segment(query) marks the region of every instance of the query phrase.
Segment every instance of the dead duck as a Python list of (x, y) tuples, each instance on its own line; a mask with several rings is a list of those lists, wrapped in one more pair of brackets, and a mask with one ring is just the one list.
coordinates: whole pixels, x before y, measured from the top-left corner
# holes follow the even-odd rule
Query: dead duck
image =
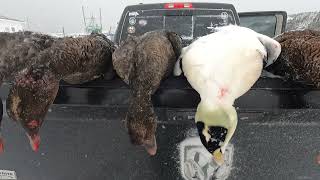
[(53, 102), (57, 94), (59, 86), (59, 81), (53, 74), (50, 70), (43, 66), (33, 66), (27, 69), (16, 76), (15, 81), (13, 86), (10, 90), (7, 100), (7, 112), (10, 118), (15, 121), (19, 121), (22, 127), (25, 129), (27, 137), (29, 138), (31, 147), (35, 151), (37, 151), (40, 145), (40, 140), (39, 131), (48, 110), (50, 106)]
[[(77, 38), (64, 38), (63, 40), (55, 42), (48, 51), (50, 52), (43, 53), (40, 61), (44, 61), (45, 64), (48, 57), (51, 61), (48, 65), (52, 72), (57, 75), (57, 77), (71, 84), (81, 84), (93, 80), (102, 76), (106, 73), (113, 71), (112, 60), (112, 54), (115, 48), (114, 44), (109, 40), (102, 34), (94, 34), (86, 36)], [(42, 65), (42, 62), (38, 63)]]
[(51, 47), (38, 53), (32, 65), (26, 68), (15, 76), (16, 77), (12, 88), (7, 99), (7, 111), (10, 118), (20, 123), (25, 130), (30, 141), (30, 145), (35, 152), (39, 149), (40, 139), (39, 131), (47, 113), (48, 109), (55, 99), (59, 86), (59, 81), (63, 79), (68, 82), (74, 84), (80, 84), (98, 78), (111, 69), (112, 63), (113, 44), (103, 38), (103, 35), (90, 35), (85, 37), (73, 38), (64, 38), (53, 43)]
[(129, 86), (131, 90), (131, 96), (128, 111), (126, 115), (126, 122), (131, 142), (136, 145), (140, 145), (144, 146), (150, 155), (155, 155), (157, 150), (156, 140), (155, 135), (157, 118), (154, 112), (151, 100), (151, 96), (158, 88), (162, 80), (169, 75), (172, 71), (177, 58), (180, 54), (181, 48), (181, 39), (177, 34), (167, 31), (152, 31), (137, 37), (128, 37), (117, 50), (116, 49), (113, 55), (113, 64), (116, 72)]
[(175, 70), (175, 75), (179, 75), (183, 72), (191, 86), (199, 93), (201, 100), (198, 105), (195, 117), (195, 121), (201, 142), (208, 151), (212, 154), (215, 161), (221, 165), (224, 161), (223, 154), (237, 127), (237, 113), (234, 106), (234, 101), (248, 91), (258, 79), (262, 71), (264, 60), (267, 65), (272, 63), (279, 56), (281, 49), (280, 43), (264, 35), (257, 33), (250, 29), (243, 27), (231, 25), (217, 28), (216, 32), (199, 38), (181, 51), (182, 71), (178, 61)]
[(5, 81), (12, 80), (16, 73), (29, 66), (35, 62), (39, 53), (44, 50), (50, 47), (56, 39), (48, 35), (30, 32), (26, 32), (8, 33), (0, 33), (0, 80)]
[(282, 50), (280, 55), (277, 61), (266, 69), (272, 73), (277, 75), (284, 76), (288, 80), (299, 80), (315, 86), (320, 89), (320, 62), (319, 58), (320, 54), (320, 31), (306, 30), (301, 31), (294, 31), (286, 32), (274, 38), (282, 45)]
[[(28, 31), (24, 31), (26, 32), (8, 33), (0, 32), (0, 87), (3, 81), (12, 81), (17, 73), (29, 66), (37, 59), (37, 55), (42, 51), (50, 47), (55, 39), (49, 36), (44, 34), (35, 33)], [(1, 123), (0, 125), (0, 152), (4, 151), (4, 141), (1, 135)], [(2, 112), (1, 114), (0, 121), (2, 121)], [(0, 111), (3, 112), (3, 109)], [(2, 99), (1, 104), (2, 106)]]

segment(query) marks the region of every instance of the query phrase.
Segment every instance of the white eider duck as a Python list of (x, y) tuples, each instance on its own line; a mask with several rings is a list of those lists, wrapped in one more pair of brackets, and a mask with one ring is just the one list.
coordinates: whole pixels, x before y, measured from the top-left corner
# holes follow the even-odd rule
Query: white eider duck
[(177, 59), (180, 55), (181, 49), (181, 38), (175, 33), (163, 30), (162, 30), (148, 32), (138, 37), (128, 37), (113, 54), (113, 65), (117, 73), (129, 86), (131, 90), (131, 96), (128, 111), (126, 118), (127, 127), (131, 142), (136, 145), (142, 145), (150, 155), (155, 155), (157, 150), (156, 138), (155, 136), (157, 124), (157, 118), (154, 112), (152, 103), (151, 96), (158, 88), (162, 80), (168, 76), (172, 71)]
[(231, 25), (223, 27), (217, 28), (215, 33), (201, 37), (188, 46), (183, 49), (180, 58), (182, 66), (181, 72), (179, 60), (176, 64), (174, 74), (179, 75), (183, 72), (191, 86), (200, 94), (201, 100), (198, 105), (195, 120), (201, 141), (208, 151), (213, 154), (215, 161), (219, 164), (224, 163), (223, 154), (227, 145), (234, 133), (237, 125), (237, 114), (233, 105), (235, 100), (249, 90), (258, 79), (262, 72), (264, 61), (268, 65), (272, 63), (276, 60), (281, 50), (280, 44), (275, 40), (244, 27)]

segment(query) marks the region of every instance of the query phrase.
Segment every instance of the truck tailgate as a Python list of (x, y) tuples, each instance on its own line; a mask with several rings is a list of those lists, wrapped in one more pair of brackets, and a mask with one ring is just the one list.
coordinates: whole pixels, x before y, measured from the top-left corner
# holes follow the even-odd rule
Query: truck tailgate
[[(20, 126), (9, 120), (5, 113), (2, 133), (5, 139), (5, 153), (0, 156), (0, 170), (6, 170), (15, 171), (18, 180), (53, 180), (76, 179), (80, 180), (91, 179), (99, 180), (106, 179), (179, 179), (188, 178), (192, 173), (186, 173), (186, 164), (191, 160), (198, 163), (201, 170), (194, 168), (194, 178), (188, 179), (207, 179), (206, 175), (210, 176), (213, 172), (220, 173), (216, 179), (320, 179), (320, 120), (320, 113), (317, 100), (320, 96), (318, 90), (308, 90), (299, 88), (291, 89), (286, 86), (278, 87), (277, 80), (267, 80), (260, 79), (255, 87), (237, 101), (239, 120), (237, 129), (230, 145), (230, 151), (229, 168), (220, 169), (200, 158), (203, 148), (198, 140), (193, 118), (198, 97), (190, 87), (177, 84), (172, 88), (170, 80), (166, 81), (159, 90), (154, 100), (159, 119), (157, 131), (158, 151), (157, 156), (149, 157), (143, 148), (131, 145), (123, 121), (127, 106), (128, 89), (122, 84), (113, 89), (107, 86), (92, 88), (90, 93), (89, 88), (62, 86), (55, 104), (51, 108), (40, 132), (42, 142), (38, 153), (32, 152), (28, 140)], [(180, 95), (172, 103), (168, 100), (170, 94)], [(187, 99), (189, 103), (179, 104), (177, 100)], [(88, 97), (97, 97), (90, 101)], [(265, 87), (266, 80), (269, 84)]]

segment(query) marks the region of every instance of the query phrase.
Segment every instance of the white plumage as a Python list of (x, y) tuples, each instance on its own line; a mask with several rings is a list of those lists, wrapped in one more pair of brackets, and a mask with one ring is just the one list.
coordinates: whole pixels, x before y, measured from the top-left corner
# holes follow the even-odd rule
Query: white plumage
[[(231, 25), (217, 28), (217, 32), (201, 37), (182, 50), (181, 58), (182, 62), (182, 69), (188, 81), (195, 90), (200, 94), (201, 100), (196, 113), (196, 122), (201, 122), (205, 125), (203, 129), (198, 127), (199, 135), (203, 134), (205, 139), (201, 140), (209, 151), (210, 146), (218, 146), (210, 149), (218, 162), (223, 157), (215, 157), (217, 148), (222, 154), (225, 147), (231, 138), (235, 130), (237, 122), (237, 115), (233, 106), (235, 99), (241, 96), (249, 90), (258, 79), (261, 74), (263, 67), (263, 60), (265, 60), (267, 65), (271, 64), (279, 56), (281, 49), (280, 44), (276, 41), (268, 37), (247, 28), (238, 26)], [(219, 145), (210, 145), (209, 140), (216, 136), (209, 127), (222, 127), (227, 129), (227, 134), (223, 138)], [(174, 72), (176, 76), (182, 73), (179, 65), (180, 62), (177, 62)]]

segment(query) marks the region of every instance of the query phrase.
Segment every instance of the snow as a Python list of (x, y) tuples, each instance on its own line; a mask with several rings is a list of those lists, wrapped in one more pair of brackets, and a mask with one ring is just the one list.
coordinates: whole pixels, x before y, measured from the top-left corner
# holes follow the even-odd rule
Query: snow
[(205, 148), (202, 144), (199, 137), (196, 129), (190, 129), (186, 134), (185, 138), (178, 146), (178, 150), (180, 157), (179, 161), (180, 165), (179, 169), (181, 174), (184, 179), (188, 180), (195, 179), (190, 177), (196, 177), (200, 180), (208, 180), (213, 178), (219, 180), (223, 180), (228, 178), (231, 172), (233, 159), (234, 150), (233, 145), (229, 143), (226, 149), (225, 154), (225, 162), (222, 166), (218, 166), (213, 160), (212, 156)]
[(320, 11), (315, 11), (317, 12), (307, 12), (290, 15), (288, 16), (287, 21), (287, 31), (298, 30), (311, 29), (316, 30), (320, 30)]

